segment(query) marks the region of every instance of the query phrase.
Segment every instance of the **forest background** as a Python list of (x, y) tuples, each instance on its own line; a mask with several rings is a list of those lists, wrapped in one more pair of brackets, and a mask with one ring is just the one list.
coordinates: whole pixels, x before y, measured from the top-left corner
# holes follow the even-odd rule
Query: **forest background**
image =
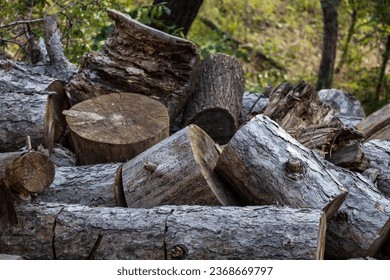
[[(171, 34), (187, 38), (198, 46), (203, 57), (216, 52), (226, 53), (236, 57), (241, 61), (246, 74), (246, 89), (251, 92), (263, 92), (268, 87), (275, 87), (285, 81), (295, 83), (303, 79), (320, 88), (337, 88), (350, 92), (360, 100), (367, 115), (390, 102), (390, 72), (387, 66), (390, 55), (390, 0), (370, 0), (366, 1), (348, 0), (196, 0), (201, 6), (187, 34), (179, 27), (160, 20), (163, 15), (171, 12), (165, 3), (151, 6), (155, 1), (123, 0), (108, 1), (88, 0), (71, 1), (67, 0), (2, 0), (0, 4), (0, 55), (19, 61), (31, 61), (29, 50), (29, 40), (43, 37), (42, 20), (45, 16), (57, 14), (63, 44), (66, 56), (72, 63), (79, 64), (84, 53), (100, 50), (105, 40), (109, 35), (113, 25), (105, 11), (109, 7), (128, 14), (145, 24), (151, 25)], [(335, 62), (331, 63), (330, 80), (322, 84), (319, 77), (321, 60), (330, 50), (329, 45), (330, 41), (324, 32), (326, 25), (332, 26), (335, 37)], [(333, 7), (333, 14), (327, 11)]]

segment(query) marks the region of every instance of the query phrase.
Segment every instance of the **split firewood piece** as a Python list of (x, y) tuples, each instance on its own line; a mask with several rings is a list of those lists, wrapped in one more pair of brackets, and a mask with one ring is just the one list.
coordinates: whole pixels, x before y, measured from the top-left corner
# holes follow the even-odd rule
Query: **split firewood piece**
[(159, 98), (168, 108), (170, 118), (173, 122), (184, 108), (189, 99), (192, 92), (187, 90), (190, 84), (192, 69), (199, 60), (199, 51), (193, 43), (146, 26), (124, 14), (108, 8), (108, 16), (116, 22), (113, 32), (104, 45), (104, 51), (86, 54), (80, 67), (79, 74), (67, 85), (67, 91), (74, 99), (83, 100), (113, 92), (133, 92)]
[(322, 259), (325, 239), (326, 220), (323, 212), (315, 209), (293, 209), (285, 207), (266, 206), (258, 207), (222, 207), (194, 206), (166, 206), (149, 209), (108, 208), (104, 207), (91, 208), (78, 205), (41, 204), (17, 205), (17, 213), (20, 218), (20, 223), (11, 229), (0, 229), (0, 245), (3, 253), (17, 254), (27, 259), (134, 259), (138, 260), (155, 259)]
[(124, 164), (122, 170), (122, 179), (125, 197), (128, 207), (140, 207), (149, 208), (165, 204), (169, 204), (178, 205), (182, 204), (193, 205), (197, 204), (202, 205), (234, 205), (236, 204), (234, 195), (229, 192), (221, 182), (219, 178), (213, 171), (219, 156), (213, 140), (201, 129), (195, 125), (190, 125), (181, 130)]
[(59, 94), (53, 94), (53, 92), (8, 92), (4, 93), (0, 93), (0, 104), (3, 104), (0, 108), (0, 152), (10, 152), (25, 146), (25, 139), (29, 135), (34, 149), (40, 144), (44, 144), (46, 149), (50, 150), (53, 144), (60, 136), (64, 127), (63, 119), (57, 109), (62, 106), (58, 103), (65, 101), (59, 97)]
[(101, 164), (71, 167), (60, 167), (56, 168), (56, 172), (53, 183), (46, 189), (35, 197), (33, 201), (42, 202), (85, 205), (92, 207), (113, 207), (118, 206), (117, 198), (115, 190), (118, 186), (116, 185), (118, 182), (116, 178), (120, 164), (116, 163), (117, 164)]
[(187, 105), (183, 115), (184, 125), (196, 124), (206, 132), (215, 141), (220, 144), (226, 144), (237, 130), (245, 84), (244, 77), (244, 73), (242, 67), (237, 59), (228, 55), (220, 54), (215, 54), (207, 57), (202, 61), (194, 75), (194, 93)]
[(239, 130), (225, 147), (216, 166), (216, 170), (238, 195), (245, 205), (266, 205), (271, 204), (284, 205), (292, 207), (309, 207), (324, 210), (329, 218), (339, 207), (347, 195), (347, 191), (340, 182), (333, 177), (327, 170), (323, 160), (314, 152), (306, 148), (294, 139), (276, 123), (263, 115), (258, 115)]
[(390, 200), (381, 195), (372, 182), (364, 177), (360, 174), (335, 166), (331, 163), (327, 163), (327, 170), (345, 186), (348, 188), (348, 196), (332, 218), (328, 220), (327, 236), (326, 243), (326, 250), (325, 254), (327, 258), (338, 259), (346, 259), (360, 257), (373, 257), (386, 246), (386, 241), (390, 239)]
[(294, 87), (290, 83), (285, 83), (276, 88), (272, 93), (267, 107), (263, 114), (277, 122), (280, 126), (301, 143), (308, 148), (322, 150), (326, 153), (330, 153), (332, 149), (338, 148), (347, 145), (351, 140), (363, 138), (363, 134), (353, 128), (344, 126), (341, 121), (334, 117), (335, 111), (328, 105), (321, 102), (315, 89), (309, 84), (302, 82)]
[(381, 193), (389, 199), (390, 199), (390, 140), (371, 140), (363, 144), (363, 150), (365, 154), (369, 161), (369, 167), (365, 170), (363, 174), (370, 178), (375, 184)]
[(390, 140), (390, 103), (385, 106), (377, 111), (373, 113), (363, 120), (356, 127), (365, 134), (364, 141), (367, 141), (375, 139)]
[(106, 95), (100, 96), (77, 104), (69, 110), (63, 112), (66, 116), (66, 120), (69, 126), (77, 160), (79, 164), (88, 164), (112, 162), (124, 162), (131, 159), (145, 150), (169, 136), (169, 119), (166, 107), (160, 102), (149, 97), (137, 94), (127, 93), (114, 93)]

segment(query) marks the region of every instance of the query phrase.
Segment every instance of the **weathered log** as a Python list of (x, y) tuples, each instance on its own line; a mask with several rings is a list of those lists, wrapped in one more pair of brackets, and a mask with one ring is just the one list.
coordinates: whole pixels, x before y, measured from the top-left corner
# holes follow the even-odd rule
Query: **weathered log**
[(368, 160), (363, 151), (363, 147), (361, 143), (355, 141), (350, 144), (339, 149), (331, 152), (331, 153), (326, 155), (326, 159), (332, 163), (339, 166), (355, 171), (364, 171), (369, 165)]
[(195, 125), (190, 125), (181, 130), (124, 164), (122, 170), (122, 179), (125, 197), (128, 207), (140, 207), (149, 208), (165, 204), (169, 204), (178, 205), (182, 204), (193, 205), (197, 204), (202, 205), (235, 205), (234, 195), (229, 192), (221, 182), (219, 178), (213, 171), (219, 156), (213, 140), (201, 129)]
[(59, 203), (66, 204), (75, 204), (84, 205), (92, 207), (113, 207), (118, 206), (115, 190), (118, 187), (116, 177), (120, 164), (99, 164), (95, 165), (91, 165), (72, 167), (57, 167), (53, 183), (49, 187), (39, 194), (34, 197), (34, 201), (41, 202)]
[(106, 208), (102, 207), (92, 208), (76, 205), (41, 204), (17, 205), (17, 212), (20, 222), (14, 228), (0, 229), (0, 243), (1, 253), (19, 255), (27, 259), (173, 259), (323, 259), (326, 222), (323, 212), (313, 209), (301, 209), (281, 208), (273, 206), (255, 207), (227, 207), (167, 206), (150, 209)]
[(276, 123), (263, 115), (258, 115), (237, 132), (231, 140), (225, 147), (217, 163), (216, 170), (238, 195), (244, 205), (264, 205), (271, 204), (284, 205), (292, 207), (309, 207), (324, 210), (328, 218), (339, 208), (347, 195), (346, 188), (328, 172), (323, 159), (296, 141)]
[(183, 115), (183, 121), (185, 125), (192, 124), (196, 124), (206, 132), (215, 141), (220, 144), (226, 144), (236, 131), (238, 127), (238, 120), (240, 115), (245, 84), (243, 70), (238, 60), (228, 55), (219, 54), (210, 55), (203, 60), (194, 74), (194, 93), (187, 105)]
[(38, 193), (50, 186), (54, 179), (55, 169), (54, 165), (47, 156), (38, 152), (33, 151), (25, 153), (21, 152), (6, 153), (0, 154), (0, 178), (14, 191), (24, 196), (26, 196), (32, 193)]
[(70, 109), (63, 112), (66, 116), (66, 120), (69, 126), (75, 150), (78, 164), (90, 164), (110, 162), (124, 162), (131, 159), (145, 150), (169, 136), (169, 119), (166, 107), (160, 102), (149, 97), (137, 94), (125, 93), (113, 93), (87, 100), (77, 104)]
[(45, 94), (30, 93), (26, 92), (22, 93), (10, 92), (6, 93), (0, 93), (0, 104), (3, 104), (0, 108), (0, 152), (7, 152), (14, 151), (25, 146), (27, 136), (30, 136), (33, 147), (35, 148), (40, 144), (44, 144), (49, 135), (44, 134), (54, 133), (54, 129), (45, 131), (46, 108), (48, 105), (48, 92)]
[(363, 120), (357, 125), (357, 128), (364, 133), (365, 137), (364, 136), (364, 141), (369, 141), (375, 139), (390, 140), (390, 104), (386, 105), (379, 110), (373, 113)]
[(167, 34), (144, 25), (132, 19), (128, 15), (109, 9), (108, 16), (115, 21), (115, 27), (112, 34), (105, 43), (103, 52), (95, 53), (90, 53), (84, 56), (78, 75), (68, 84), (67, 91), (72, 97), (81, 101), (107, 93), (118, 92), (133, 92), (155, 97), (160, 99), (168, 108), (170, 118), (173, 122), (184, 108), (192, 92), (187, 90), (190, 84), (192, 69), (199, 60), (199, 52), (195, 45), (189, 41)]
[(318, 92), (318, 95), (321, 101), (330, 105), (335, 111), (335, 116), (345, 116), (362, 118), (366, 117), (364, 110), (360, 102), (356, 97), (349, 93), (341, 90), (335, 89), (323, 89)]
[(390, 140), (371, 140), (363, 144), (363, 150), (365, 154), (369, 161), (369, 169), (371, 169), (371, 175), (373, 170), (376, 170), (374, 178), (370, 178), (374, 182), (381, 193), (389, 199), (390, 199)]
[(285, 83), (276, 88), (272, 93), (267, 107), (263, 113), (275, 121), (285, 130), (301, 143), (308, 148), (321, 150), (328, 153), (336, 147), (342, 147), (349, 143), (349, 140), (360, 139), (364, 136), (359, 132), (352, 128), (344, 126), (335, 116), (335, 111), (328, 105), (321, 102), (317, 93), (311, 85), (302, 82), (294, 87), (289, 83)]
[(390, 201), (380, 194), (373, 184), (359, 173), (355, 173), (336, 166), (327, 162), (327, 170), (343, 184), (348, 190), (348, 196), (332, 218), (328, 219), (328, 223), (325, 254), (326, 258), (337, 259), (346, 259), (360, 257), (374, 257), (385, 245), (386, 240), (390, 239)]

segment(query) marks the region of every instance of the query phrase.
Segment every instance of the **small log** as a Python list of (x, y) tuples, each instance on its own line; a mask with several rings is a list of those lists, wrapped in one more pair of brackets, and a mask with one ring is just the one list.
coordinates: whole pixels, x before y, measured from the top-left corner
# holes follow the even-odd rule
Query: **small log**
[(66, 120), (69, 126), (78, 164), (90, 164), (110, 162), (124, 162), (129, 160), (160, 141), (169, 136), (169, 119), (166, 107), (160, 102), (149, 97), (137, 94), (125, 93), (114, 93), (106, 95), (100, 96), (77, 104), (69, 110), (63, 112), (66, 116)]
[(94, 97), (113, 92), (134, 92), (158, 98), (165, 104), (168, 109), (170, 119), (173, 121), (180, 115), (193, 92), (187, 90), (190, 84), (192, 69), (199, 60), (199, 51), (195, 45), (189, 41), (167, 34), (142, 24), (126, 15), (117, 11), (108, 9), (108, 16), (115, 21), (114, 31), (105, 43), (103, 52), (86, 54), (81, 64), (79, 74), (67, 85), (67, 91), (72, 97), (81, 101)]
[(128, 207), (140, 207), (149, 208), (164, 204), (183, 205), (235, 205), (236, 203), (233, 196), (220, 181), (218, 177), (213, 171), (219, 156), (214, 142), (205, 132), (195, 125), (190, 125), (179, 131), (174, 134), (123, 165), (122, 172), (122, 179), (125, 197)]
[(240, 115), (245, 84), (243, 70), (238, 60), (228, 55), (219, 54), (210, 55), (203, 60), (195, 73), (194, 93), (187, 105), (183, 115), (184, 125), (196, 124), (206, 132), (215, 141), (220, 144), (226, 144), (237, 130), (238, 126), (238, 120)]
[(118, 206), (115, 190), (118, 187), (116, 177), (120, 164), (98, 164), (96, 165), (92, 165), (73, 167), (61, 167), (57, 168), (53, 183), (41, 193), (34, 197), (34, 201), (39, 202), (43, 202), (84, 205), (92, 207), (113, 207)]
[(308, 148), (321, 150), (328, 154), (336, 148), (340, 148), (346, 145), (352, 140), (357, 140), (363, 137), (361, 133), (350, 127), (345, 127), (335, 116), (335, 111), (328, 105), (321, 102), (317, 93), (311, 85), (302, 82), (293, 87), (290, 83), (285, 83), (276, 88), (271, 94), (269, 104), (263, 113), (276, 122), (285, 130), (301, 143)]
[(323, 159), (296, 141), (276, 123), (263, 115), (258, 115), (237, 132), (231, 140), (225, 147), (219, 158), (216, 168), (217, 173), (224, 179), (239, 196), (244, 205), (266, 205), (271, 204), (284, 205), (292, 207), (306, 207), (322, 209), (329, 218), (338, 208), (347, 196), (347, 192), (343, 185), (328, 172)]
[(4, 180), (12, 190), (24, 196), (28, 196), (29, 194), (42, 192), (45, 189), (53, 182), (55, 171), (54, 165), (47, 156), (38, 152), (32, 151), (27, 153), (17, 152), (0, 154), (0, 179)]
[(369, 169), (373, 170), (377, 170), (375, 177), (371, 178), (381, 193), (389, 199), (390, 199), (390, 146), (390, 140), (371, 140), (363, 144), (363, 150), (365, 154), (369, 161)]
[(259, 207), (229, 207), (167, 206), (149, 209), (106, 208), (102, 207), (92, 208), (75, 205), (43, 204), (17, 205), (17, 213), (20, 218), (19, 224), (11, 229), (0, 229), (0, 247), (5, 254), (16, 254), (28, 259), (122, 259), (135, 260), (159, 259), (323, 259), (326, 222), (323, 212), (313, 209), (294, 209), (271, 206)]
[(383, 250), (386, 240), (390, 239), (390, 201), (380, 194), (373, 184), (359, 173), (352, 172), (327, 162), (327, 170), (345, 186), (348, 190), (348, 196), (332, 218), (328, 220), (325, 257), (332, 259), (347, 259), (361, 257), (374, 257), (378, 252)]
[(364, 133), (365, 137), (364, 136), (364, 141), (369, 141), (375, 139), (390, 140), (390, 104), (386, 105), (379, 110), (373, 113), (363, 120), (357, 125), (357, 128)]

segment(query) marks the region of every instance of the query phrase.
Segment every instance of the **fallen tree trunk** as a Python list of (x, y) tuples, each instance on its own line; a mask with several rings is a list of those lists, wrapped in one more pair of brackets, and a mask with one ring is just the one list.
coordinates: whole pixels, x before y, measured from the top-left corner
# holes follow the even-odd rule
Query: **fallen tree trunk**
[(239, 130), (225, 147), (217, 163), (216, 170), (224, 180), (238, 195), (244, 205), (266, 205), (271, 204), (284, 205), (292, 207), (309, 207), (324, 210), (328, 218), (340, 207), (348, 193), (343, 185), (328, 172), (323, 159), (297, 142), (277, 124), (264, 115), (258, 115)]
[(363, 141), (369, 141), (375, 139), (390, 140), (390, 104), (388, 104), (361, 121), (357, 126), (358, 129), (363, 132), (365, 136)]
[(90, 164), (112, 162), (124, 162), (129, 160), (169, 136), (169, 119), (166, 107), (161, 103), (149, 97), (137, 94), (127, 93), (114, 93), (94, 98), (77, 104), (69, 110), (63, 112), (66, 116), (66, 120), (69, 126), (78, 164)]
[(239, 126), (238, 122), (241, 110), (243, 93), (245, 84), (244, 79), (244, 72), (238, 60), (230, 56), (222, 54), (215, 54), (207, 57), (202, 61), (199, 67), (195, 72), (194, 93), (189, 101), (183, 114), (184, 125), (196, 124), (206, 132), (215, 141), (220, 144), (226, 144), (234, 134)]
[(120, 164), (99, 164), (93, 165), (71, 167), (57, 167), (53, 183), (41, 193), (34, 197), (34, 201), (39, 202), (44, 202), (68, 204), (75, 204), (93, 207), (114, 207), (119, 205), (117, 201), (124, 198), (116, 198), (116, 188), (121, 187), (117, 178), (118, 174), (117, 174)]
[[(363, 144), (363, 150), (366, 156), (369, 161), (369, 168), (364, 172), (372, 174), (373, 170), (377, 170), (375, 176), (370, 178), (375, 184), (381, 193), (389, 199), (390, 199), (390, 144), (390, 140), (371, 140)], [(367, 170), (370, 169), (370, 171)]]
[(327, 163), (327, 170), (345, 186), (348, 190), (348, 196), (332, 218), (328, 220), (328, 224), (326, 242), (326, 257), (333, 259), (346, 259), (360, 257), (374, 257), (382, 248), (386, 241), (390, 239), (390, 201), (380, 194), (371, 182), (361, 175)]
[(109, 9), (108, 16), (115, 21), (115, 27), (112, 34), (105, 43), (104, 51), (85, 55), (78, 74), (67, 86), (66, 90), (72, 97), (81, 101), (94, 97), (113, 92), (133, 92), (155, 97), (160, 99), (168, 108), (169, 116), (172, 122), (179, 116), (189, 99), (192, 92), (187, 90), (190, 84), (192, 70), (199, 59), (199, 52), (195, 45), (189, 41), (167, 34), (144, 25), (132, 19), (128, 15)]
[(128, 207), (134, 207), (149, 208), (165, 204), (183, 205), (236, 205), (235, 198), (223, 184), (213, 170), (218, 159), (219, 155), (214, 142), (204, 131), (195, 125), (190, 125), (181, 130), (124, 164), (122, 171), (122, 179), (125, 197)]
[(295, 209), (270, 206), (260, 207), (233, 207), (167, 206), (149, 209), (103, 208), (105, 207), (92, 208), (73, 205), (42, 204), (38, 205), (17, 205), (17, 213), (19, 217), (19, 224), (13, 228), (1, 229), (0, 240), (1, 252), (5, 254), (16, 254), (28, 259), (181, 259), (323, 259), (326, 222), (322, 212), (314, 209)]

